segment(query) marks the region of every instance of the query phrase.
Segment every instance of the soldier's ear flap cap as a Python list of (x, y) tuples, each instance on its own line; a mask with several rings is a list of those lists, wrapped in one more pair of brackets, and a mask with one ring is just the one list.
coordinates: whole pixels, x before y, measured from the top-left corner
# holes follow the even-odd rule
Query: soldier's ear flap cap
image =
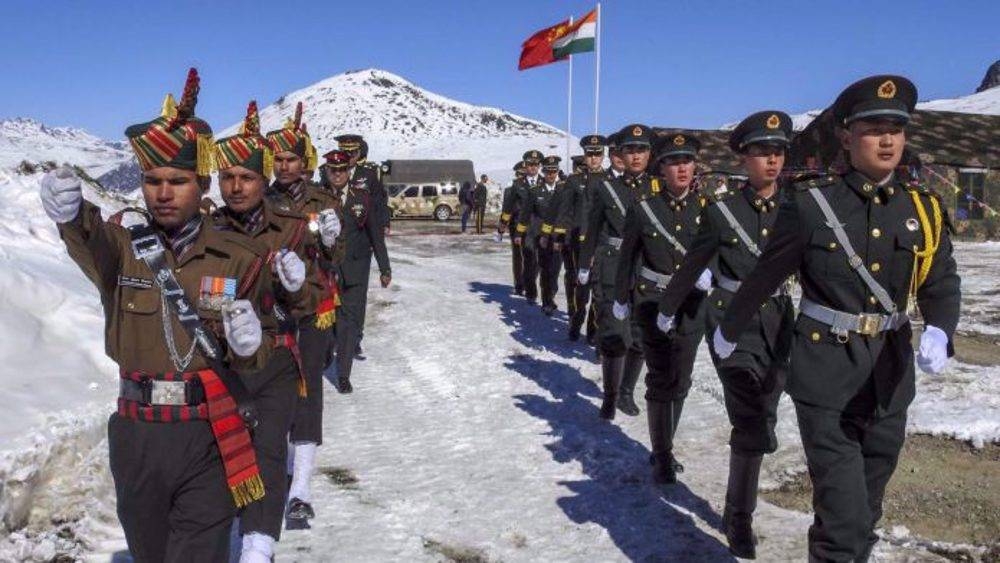
[(838, 97), (833, 105), (833, 113), (836, 124), (844, 127), (857, 120), (891, 119), (906, 124), (915, 108), (918, 94), (916, 87), (908, 78), (895, 75), (876, 75), (859, 80), (847, 87)]

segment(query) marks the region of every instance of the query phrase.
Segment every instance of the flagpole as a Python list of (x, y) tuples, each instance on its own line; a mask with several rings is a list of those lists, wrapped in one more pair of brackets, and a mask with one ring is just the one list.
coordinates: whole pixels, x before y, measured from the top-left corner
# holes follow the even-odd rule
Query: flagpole
[(592, 131), (595, 133), (599, 132), (599, 111), (600, 77), (600, 45), (602, 32), (601, 31), (601, 5), (598, 1), (596, 9), (595, 44), (595, 83), (594, 106), (594, 127)]
[[(571, 53), (568, 57), (568, 101), (567, 118), (566, 141), (566, 152), (565, 165), (570, 174), (572, 173), (571, 154), (571, 134), (572, 112), (572, 93), (573, 81), (572, 77), (573, 63), (573, 56)], [(573, 17), (571, 14), (568, 21), (571, 27), (573, 23)]]

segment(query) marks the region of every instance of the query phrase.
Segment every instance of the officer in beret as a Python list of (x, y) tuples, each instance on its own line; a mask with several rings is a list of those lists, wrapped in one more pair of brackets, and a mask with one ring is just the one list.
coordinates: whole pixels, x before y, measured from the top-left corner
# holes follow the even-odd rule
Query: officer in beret
[(873, 531), (882, 514), (882, 498), (904, 441), (907, 409), (915, 394), (914, 350), (912, 344), (911, 306), (917, 306), (925, 323), (915, 361), (926, 374), (941, 374), (953, 353), (953, 335), (959, 318), (960, 283), (949, 237), (949, 220), (938, 197), (924, 186), (905, 183), (894, 174), (906, 146), (906, 126), (917, 99), (916, 87), (902, 76), (880, 75), (863, 79), (846, 88), (832, 105), (838, 143), (846, 150), (851, 169), (844, 175), (823, 176), (797, 182), (783, 198), (773, 234), (756, 265), (729, 303), (713, 339), (713, 350), (721, 361), (732, 356), (763, 304), (769, 302), (788, 276), (797, 273), (803, 290), (791, 346), (787, 391), (794, 402), (813, 489), (815, 519), (809, 531), (809, 558), (816, 561), (866, 561), (877, 539)]
[(543, 159), (542, 171), (543, 175), (542, 180), (528, 189), (526, 198), (519, 214), (515, 237), (520, 240), (524, 257), (526, 288), (534, 287), (536, 278), (540, 281), (542, 312), (548, 316), (552, 315), (557, 308), (554, 298), (558, 288), (558, 279), (561, 247), (565, 232), (554, 231), (552, 223), (558, 211), (559, 194), (565, 189), (565, 183), (559, 180), (560, 156), (548, 156)]
[(524, 172), (523, 177), (515, 180), (511, 187), (511, 191), (502, 208), (498, 232), (506, 230), (509, 225), (514, 225), (515, 232), (512, 236), (512, 243), (521, 249), (521, 284), (526, 298), (533, 304), (538, 299), (537, 273), (537, 256), (531, 253), (525, 253), (522, 245), (523, 237), (519, 237), (516, 231), (517, 219), (523, 212), (527, 205), (530, 197), (530, 189), (540, 183), (542, 179), (539, 173), (543, 154), (535, 149), (524, 152), (522, 159)]
[[(614, 313), (616, 320), (625, 321), (632, 307), (641, 337), (642, 348), (648, 368), (646, 400), (652, 453), (654, 481), (661, 484), (676, 483), (676, 473), (684, 470), (673, 455), (673, 442), (686, 396), (691, 384), (691, 375), (698, 346), (704, 335), (702, 304), (708, 284), (704, 282), (685, 296), (677, 328), (668, 335), (657, 330), (656, 321), (660, 297), (689, 249), (697, 231), (704, 200), (693, 189), (695, 163), (700, 145), (698, 139), (690, 135), (678, 134), (661, 140), (656, 151), (655, 165), (661, 177), (653, 179), (654, 191), (640, 195), (636, 203), (628, 210), (616, 278)], [(618, 402), (625, 400), (624, 411), (639, 413), (631, 397), (642, 366), (642, 355), (631, 361), (627, 355)]]
[[(700, 218), (700, 229), (679, 268), (664, 291), (660, 304), (659, 326), (671, 333), (684, 321), (684, 305), (693, 288), (708, 289), (714, 279), (714, 286), (707, 309), (707, 329), (713, 332), (724, 314), (730, 300), (753, 269), (761, 252), (774, 235), (779, 193), (779, 181), (792, 131), (792, 119), (784, 112), (769, 110), (751, 114), (730, 133), (729, 147), (738, 155), (749, 179), (744, 186), (721, 186), (708, 197), (708, 204)], [(724, 361), (713, 353), (712, 358), (723, 387), (726, 410), (731, 424), (729, 478), (724, 515), (724, 525), (731, 553), (742, 558), (755, 558), (755, 537), (752, 531), (752, 515), (756, 506), (759, 473), (763, 455), (777, 449), (775, 430), (778, 401), (783, 390), (794, 310), (791, 298), (783, 284), (757, 312), (740, 337), (735, 352)], [(705, 270), (711, 263), (714, 275)]]
[(567, 233), (565, 238), (566, 243), (563, 249), (563, 264), (565, 269), (564, 284), (567, 296), (567, 312), (570, 318), (568, 337), (572, 341), (578, 340), (587, 315), (590, 298), (590, 284), (578, 284), (581, 239), (587, 210), (587, 202), (590, 186), (600, 181), (606, 175), (603, 169), (604, 149), (608, 142), (605, 136), (594, 134), (581, 139), (580, 144), (585, 153), (580, 156), (580, 169), (576, 170), (577, 165), (574, 160), (575, 173), (567, 178), (566, 183), (568, 189), (563, 191), (558, 218), (555, 227)]
[(513, 167), (514, 179), (511, 186), (505, 188), (502, 195), (501, 215), (494, 238), (496, 242), (500, 242), (504, 231), (508, 232), (511, 248), (513, 285), (515, 295), (524, 295), (522, 254), (520, 246), (515, 243), (516, 225), (509, 220), (520, 212), (520, 201), (518, 189), (518, 181), (524, 178), (524, 161), (519, 161)]
[(612, 173), (597, 181), (591, 188), (580, 259), (579, 284), (587, 284), (593, 275), (593, 292), (597, 313), (597, 340), (602, 366), (603, 399), (599, 415), (606, 420), (613, 419), (627, 351), (640, 355), (639, 363), (641, 367), (641, 351), (638, 340), (629, 322), (616, 319), (613, 312), (616, 272), (620, 265), (620, 251), (626, 226), (626, 217), (631, 206), (643, 196), (658, 193), (659, 185), (646, 173), (651, 153), (652, 131), (645, 125), (635, 124), (624, 127), (618, 134), (617, 147), (624, 170), (620, 177)]

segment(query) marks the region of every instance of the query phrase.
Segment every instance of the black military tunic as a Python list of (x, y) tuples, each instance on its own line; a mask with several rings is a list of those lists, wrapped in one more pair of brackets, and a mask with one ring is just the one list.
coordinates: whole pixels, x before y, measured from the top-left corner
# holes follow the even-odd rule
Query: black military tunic
[(639, 326), (647, 368), (647, 400), (665, 403), (685, 397), (691, 385), (691, 375), (698, 346), (704, 335), (704, 321), (701, 313), (705, 292), (696, 289), (688, 291), (680, 307), (675, 331), (668, 335), (657, 329), (656, 322), (660, 298), (671, 276), (681, 267), (681, 263), (697, 232), (704, 200), (690, 189), (678, 199), (662, 188), (657, 193), (643, 194), (628, 211), (615, 284), (615, 300), (620, 303), (632, 303), (633, 314)]
[(518, 215), (520, 211), (521, 194), (516, 181), (511, 185), (503, 190), (500, 223), (496, 231), (502, 235), (506, 229), (510, 241), (512, 257), (512, 274), (515, 292), (519, 295), (524, 293), (522, 255), (520, 246), (515, 244), (516, 224), (511, 220)]
[(585, 321), (590, 297), (590, 284), (578, 285), (578, 272), (580, 265), (581, 238), (584, 234), (588, 203), (592, 186), (598, 183), (606, 177), (605, 171), (598, 172), (585, 172), (569, 176), (566, 181), (568, 188), (561, 199), (559, 212), (554, 227), (566, 232), (563, 253), (563, 262), (565, 270), (564, 282), (568, 306), (567, 311), (570, 316), (570, 335), (578, 334)]
[[(512, 241), (523, 234), (517, 232), (518, 221), (529, 201), (531, 187), (543, 181), (541, 175), (526, 177), (515, 180), (510, 189), (510, 206), (502, 211), (502, 217), (507, 214), (511, 216), (510, 224), (513, 229)], [(530, 300), (536, 300), (538, 296), (537, 271), (538, 271), (537, 254), (525, 252), (523, 239), (522, 243), (518, 245), (518, 252), (521, 257), (521, 284), (526, 298)], [(529, 277), (533, 271), (534, 277)]]
[[(849, 263), (848, 256), (810, 190), (817, 190), (834, 210), (860, 260), (860, 265), (885, 289), (898, 311), (905, 312), (910, 304), (912, 283), (920, 284), (914, 295), (925, 322), (942, 330), (950, 340), (959, 319), (960, 286), (944, 216), (934, 217), (931, 193), (919, 187), (906, 186), (894, 179), (879, 186), (855, 170), (843, 176), (829, 176), (797, 183), (781, 204), (772, 240), (728, 307), (720, 326), (723, 337), (734, 343), (745, 331), (761, 306), (789, 275), (798, 272), (803, 294), (802, 308), (808, 302), (850, 314), (864, 313), (877, 323), (886, 313), (875, 294)], [(819, 560), (850, 560), (864, 555), (877, 538), (871, 532), (881, 515), (882, 495), (895, 466), (904, 439), (907, 408), (915, 394), (912, 330), (909, 323), (882, 331), (873, 321), (857, 323), (865, 332), (834, 333), (830, 326), (801, 313), (795, 323), (787, 391), (795, 401), (799, 424), (814, 489), (815, 521), (810, 530), (810, 557)], [(926, 272), (916, 270), (932, 259)]]
[[(519, 214), (517, 228), (518, 236), (523, 237), (522, 250), (524, 257), (526, 287), (530, 296), (530, 291), (535, 285), (537, 278), (540, 282), (541, 296), (541, 306), (555, 310), (554, 298), (558, 288), (559, 263), (560, 255), (554, 248), (553, 243), (558, 241), (551, 223), (556, 215), (560, 198), (559, 194), (567, 190), (565, 183), (557, 180), (554, 184), (548, 184), (543, 178), (538, 183), (528, 189)], [(548, 238), (548, 242), (543, 248), (539, 242), (542, 237)]]

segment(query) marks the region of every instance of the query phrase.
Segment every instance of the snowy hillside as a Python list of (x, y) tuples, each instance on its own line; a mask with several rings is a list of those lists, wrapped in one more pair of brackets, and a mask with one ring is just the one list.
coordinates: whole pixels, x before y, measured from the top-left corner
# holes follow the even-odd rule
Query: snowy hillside
[(16, 169), (23, 161), (33, 165), (51, 161), (58, 164), (69, 163), (83, 168), (92, 176), (97, 177), (118, 165), (132, 159), (132, 153), (124, 142), (112, 142), (101, 139), (82, 130), (68, 127), (49, 127), (32, 119), (17, 118), (0, 121), (0, 169)]
[[(335, 136), (346, 133), (361, 133), (370, 145), (369, 159), (374, 160), (420, 158), (473, 159), (477, 173), (486, 173), (503, 179), (511, 177), (510, 168), (525, 150), (537, 149), (547, 153), (564, 154), (565, 140), (563, 132), (547, 124), (493, 108), (468, 104), (429, 92), (394, 74), (379, 69), (369, 69), (340, 74), (288, 94), (261, 110), (262, 130), (279, 128), (293, 113), (299, 100), (304, 103), (304, 121), (320, 153), (336, 148)], [(219, 137), (234, 134), (238, 128), (238, 123), (219, 133)], [(572, 139), (572, 147), (577, 148), (577, 139)]]

